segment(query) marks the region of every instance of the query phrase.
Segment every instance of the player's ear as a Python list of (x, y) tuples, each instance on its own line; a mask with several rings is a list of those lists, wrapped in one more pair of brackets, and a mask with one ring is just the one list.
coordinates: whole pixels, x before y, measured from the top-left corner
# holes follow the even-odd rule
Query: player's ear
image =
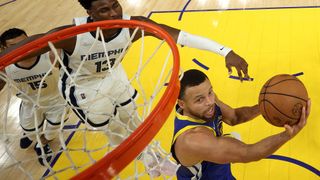
[(184, 109), (185, 103), (182, 99), (178, 99), (177, 104), (178, 102), (179, 107), (182, 109)]
[(92, 12), (89, 10), (86, 11), (89, 16), (91, 17)]

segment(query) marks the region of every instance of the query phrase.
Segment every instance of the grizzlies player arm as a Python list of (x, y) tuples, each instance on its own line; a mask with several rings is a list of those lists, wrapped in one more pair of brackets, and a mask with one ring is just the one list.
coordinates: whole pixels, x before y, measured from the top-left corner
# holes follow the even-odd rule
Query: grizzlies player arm
[[(54, 63), (56, 56), (53, 51), (50, 51), (49, 54), (49, 56), (51, 63), (55, 65), (54, 66), (57, 68), (61, 67), (60, 66), (60, 64), (58, 60), (55, 64)], [(63, 60), (65, 55), (64, 56), (63, 50), (59, 49), (57, 49), (57, 53), (59, 56), (61, 60)]]
[[(43, 37), (46, 35), (53, 33), (60, 30), (74, 26), (75, 25), (66, 25), (68, 26), (64, 26), (58, 27), (49, 31), (46, 33), (33, 35), (14, 45), (7, 48), (3, 51), (0, 54), (0, 58), (7, 54), (24, 45)], [(76, 41), (76, 37), (72, 37), (67, 39), (54, 43), (54, 44), (57, 49), (64, 49), (66, 52), (71, 53), (73, 52)], [(33, 57), (38, 56), (47, 52), (51, 50), (50, 49), (48, 46), (44, 46), (46, 47), (41, 48), (34, 52), (30, 53), (26, 56), (25, 56), (19, 60), (22, 60), (27, 59)]]
[(222, 114), (222, 120), (229, 125), (233, 126), (238, 124), (246, 122), (253, 119), (259, 115), (261, 114), (258, 105), (241, 107), (239, 108), (235, 108), (235, 109), (229, 106), (221, 101), (216, 97), (216, 102), (219, 107), (220, 107)]
[(3, 75), (1, 75), (5, 73), (5, 72), (1, 70), (0, 71), (1, 71), (0, 78), (0, 93), (1, 91), (5, 85), (7, 83), (2, 79), (3, 77)]
[(236, 162), (240, 162), (244, 163), (253, 161), (257, 161), (268, 156), (272, 154), (284, 144), (292, 138), (305, 126), (308, 115), (310, 111), (310, 102), (306, 111), (304, 107), (299, 123), (295, 125), (291, 126), (285, 125), (285, 131), (268, 137), (254, 144), (246, 144), (236, 139), (229, 137), (216, 137), (211, 129), (204, 127), (197, 127), (186, 131), (178, 136), (174, 145), (175, 154), (183, 166), (191, 166), (196, 164), (202, 161), (208, 161), (221, 164)]
[(1, 78), (0, 81), (0, 93), (1, 91), (5, 85), (6, 84), (5, 81), (4, 82)]
[[(131, 19), (132, 20), (144, 21), (145, 22), (158, 25), (159, 26), (164, 29), (164, 30), (170, 34), (175, 41), (176, 42), (177, 42), (179, 33), (180, 33), (180, 30), (163, 24), (159, 24), (153, 21), (152, 20), (142, 16), (132, 16)], [(145, 35), (148, 36), (153, 36), (157, 38), (154, 34), (147, 32), (145, 32)], [(134, 41), (139, 39), (140, 37), (141, 39), (141, 34), (138, 34), (137, 32), (136, 38), (135, 36)], [(130, 33), (132, 34), (134, 30), (135, 29), (130, 29), (131, 32)]]
[[(177, 44), (197, 49), (209, 51), (222, 56), (225, 57), (226, 67), (231, 75), (232, 71), (232, 67), (235, 67), (238, 75), (241, 81), (243, 80), (243, 76), (249, 79), (248, 70), (248, 66), (247, 62), (230, 48), (224, 45), (218, 43), (211, 39), (188, 33), (178, 29), (168, 26), (164, 24), (159, 24), (145, 17), (141, 16), (134, 16), (130, 19), (135, 20), (144, 21), (150, 23), (160, 26), (162, 28), (170, 34)], [(138, 36), (134, 37), (134, 41), (140, 38), (142, 34), (138, 34)], [(146, 36), (154, 36), (153, 34), (149, 33), (145, 33)], [(133, 30), (131, 30), (132, 35)]]

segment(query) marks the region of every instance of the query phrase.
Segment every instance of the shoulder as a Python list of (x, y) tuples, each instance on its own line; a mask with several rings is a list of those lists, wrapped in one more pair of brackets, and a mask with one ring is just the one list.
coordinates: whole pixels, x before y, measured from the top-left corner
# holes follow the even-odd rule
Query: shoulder
[(132, 15), (131, 20), (136, 20), (145, 22), (154, 23), (156, 23), (154, 21), (146, 17), (142, 16), (133, 16)]
[(73, 24), (76, 25), (86, 24), (88, 22), (88, 18), (90, 17), (87, 16), (85, 17), (77, 17), (73, 18)]
[(177, 142), (181, 141), (180, 142), (188, 147), (194, 147), (201, 143), (205, 140), (211, 139), (212, 138), (216, 138), (213, 130), (206, 126), (199, 126), (188, 130), (183, 133), (177, 138)]
[(71, 24), (73, 25), (68, 25), (57, 27), (53, 29), (52, 29), (46, 33), (48, 34), (52, 33), (65, 29), (75, 26), (76, 25)]
[(148, 21), (149, 19), (147, 17), (141, 16), (131, 16), (131, 20), (135, 20)]
[(176, 141), (174, 145), (174, 150), (179, 161), (185, 166), (191, 166), (200, 162), (203, 161), (204, 153), (205, 155), (209, 148), (208, 144), (212, 143), (216, 138), (213, 131), (210, 129), (206, 127), (202, 126), (194, 128), (188, 130), (179, 136)]

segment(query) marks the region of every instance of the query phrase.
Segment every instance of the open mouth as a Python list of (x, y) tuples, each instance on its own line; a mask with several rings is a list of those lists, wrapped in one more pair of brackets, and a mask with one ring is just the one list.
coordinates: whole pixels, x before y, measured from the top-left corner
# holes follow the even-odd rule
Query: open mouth
[(214, 112), (214, 107), (212, 107), (210, 108), (206, 111), (206, 113), (208, 116), (213, 116)]

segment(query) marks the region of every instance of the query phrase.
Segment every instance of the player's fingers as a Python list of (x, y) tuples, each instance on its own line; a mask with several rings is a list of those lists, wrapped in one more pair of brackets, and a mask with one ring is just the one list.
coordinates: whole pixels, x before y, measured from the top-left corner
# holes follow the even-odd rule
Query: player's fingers
[(304, 106), (302, 109), (301, 117), (300, 118), (299, 124), (302, 128), (306, 123), (306, 109)]
[(242, 73), (240, 68), (237, 68), (238, 78), (239, 76), (241, 83), (243, 80), (243, 78)]
[(289, 133), (290, 136), (292, 136), (293, 130), (293, 128), (287, 124), (285, 124), (284, 127), (285, 128), (287, 133)]
[(227, 65), (226, 66), (227, 70), (228, 68), (228, 74), (231, 75), (232, 74), (232, 70), (231, 66)]
[(309, 115), (311, 110), (311, 99), (308, 99), (307, 106), (306, 114), (306, 118), (308, 118)]
[(243, 74), (244, 72), (244, 77), (249, 79), (250, 78), (248, 74), (248, 65), (245, 61), (245, 63), (243, 63), (242, 68)]

